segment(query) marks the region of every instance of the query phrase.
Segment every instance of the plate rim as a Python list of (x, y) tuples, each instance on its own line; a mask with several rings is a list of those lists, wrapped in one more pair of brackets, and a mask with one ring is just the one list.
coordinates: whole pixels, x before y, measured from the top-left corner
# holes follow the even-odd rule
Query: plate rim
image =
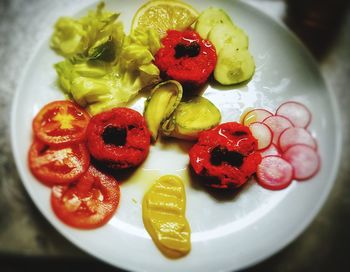
[[(230, 2), (233, 6), (236, 2), (248, 9), (250, 12), (254, 12), (275, 24), (285, 32), (298, 46), (304, 52), (312, 66), (317, 69), (317, 73), (330, 98), (331, 108), (334, 114), (335, 120), (335, 127), (337, 127), (335, 153), (337, 155), (334, 162), (334, 166), (330, 175), (331, 180), (327, 182), (322, 194), (318, 197), (317, 201), (313, 207), (309, 212), (309, 216), (304, 218), (294, 230), (294, 232), (289, 234), (288, 239), (286, 239), (267, 253), (262, 254), (251, 259), (250, 263), (240, 267), (239, 269), (243, 269), (251, 267), (276, 254), (285, 248), (298, 238), (315, 219), (317, 215), (325, 204), (328, 197), (338, 177), (342, 154), (343, 132), (344, 128), (341, 125), (339, 104), (335, 96), (320, 69), (319, 64), (308, 49), (296, 35), (281, 21), (265, 12), (264, 10), (260, 9), (250, 2), (246, 2), (239, 0), (232, 0), (234, 1), (225, 0), (225, 2)], [(94, 257), (107, 264), (123, 269), (136, 269), (136, 266), (121, 264), (117, 265), (109, 260), (103, 258), (102, 253), (88, 249), (79, 244), (78, 240), (67, 230), (61, 227), (54, 221), (50, 220), (44, 209), (33, 199), (33, 193), (29, 184), (26, 180), (26, 174), (22, 170), (18, 151), (14, 141), (15, 129), (15, 122), (17, 114), (17, 107), (20, 94), (20, 90), (24, 88), (25, 78), (28, 71), (34, 61), (37, 54), (43, 45), (50, 37), (52, 33), (44, 33), (40, 38), (20, 74), (20, 79), (14, 93), (10, 111), (10, 134), (11, 150), (14, 160), (17, 172), (24, 187), (32, 202), (40, 212), (48, 223), (68, 241), (81, 250), (89, 255)], [(99, 1), (83, 2), (87, 5), (81, 6), (72, 12), (73, 17), (79, 12), (96, 4)], [(143, 269), (139, 271), (148, 271)]]

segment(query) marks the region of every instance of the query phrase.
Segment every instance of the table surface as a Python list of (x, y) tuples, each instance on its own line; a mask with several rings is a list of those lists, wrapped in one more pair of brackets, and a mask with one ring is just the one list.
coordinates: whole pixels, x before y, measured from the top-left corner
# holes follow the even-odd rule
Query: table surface
[[(62, 0), (47, 1), (43, 0), (0, 0), (0, 73), (2, 77), (0, 85), (0, 271), (21, 271), (25, 268), (32, 267), (48, 268), (58, 272), (69, 265), (72, 270), (98, 271), (119, 271), (85, 254), (60, 235), (44, 218), (35, 207), (22, 186), (13, 158), (10, 145), (9, 122), (12, 101), (24, 64), (28, 60), (32, 49), (40, 40), (42, 36), (52, 31), (51, 26), (59, 16), (70, 10), (79, 10), (80, 1)], [(289, 26), (303, 37), (318, 58), (320, 68), (328, 87), (336, 95), (342, 114), (343, 134), (343, 150), (340, 170), (335, 184), (326, 203), (311, 225), (291, 244), (267, 260), (248, 269), (247, 271), (335, 271), (348, 267), (350, 263), (350, 186), (349, 182), (350, 170), (350, 141), (349, 137), (350, 119), (350, 89), (350, 15), (348, 11), (342, 13), (342, 20), (333, 23), (338, 26), (332, 33), (331, 40), (321, 39), (316, 35), (314, 41), (310, 44), (310, 32), (303, 36), (305, 28), (300, 28), (300, 21), (289, 18), (295, 15), (295, 9), (287, 4), (293, 1), (265, 0), (249, 0), (248, 2), (281, 21), (287, 22)]]

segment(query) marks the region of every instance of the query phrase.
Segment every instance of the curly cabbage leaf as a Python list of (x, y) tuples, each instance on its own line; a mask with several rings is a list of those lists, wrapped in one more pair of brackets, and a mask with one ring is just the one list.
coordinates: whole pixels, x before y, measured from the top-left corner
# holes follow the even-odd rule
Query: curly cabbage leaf
[(152, 55), (155, 55), (158, 50), (159, 50), (161, 46), (160, 37), (157, 31), (153, 29), (143, 29), (137, 28), (135, 29), (134, 29), (131, 35), (127, 37), (127, 43), (133, 43), (145, 46), (148, 48)]
[(62, 89), (80, 105), (86, 108), (90, 114), (94, 115), (102, 111), (115, 107), (127, 104), (144, 87), (155, 84), (159, 81), (159, 71), (157, 67), (152, 64), (141, 66), (145, 70), (126, 70), (122, 72), (116, 67), (100, 67), (85, 63), (81, 64), (73, 64), (68, 60), (56, 64), (55, 67), (59, 77), (59, 82)]
[(59, 18), (55, 25), (55, 29), (51, 39), (50, 45), (56, 52), (65, 57), (68, 58), (78, 55), (82, 57), (87, 57), (93, 59), (97, 59), (105, 61), (113, 61), (121, 47), (123, 42), (124, 36), (123, 26), (120, 22), (116, 22), (120, 14), (104, 11), (104, 3), (102, 2), (97, 7), (96, 11), (89, 11), (87, 15), (79, 19), (77, 19), (66, 17)]
[[(138, 92), (144, 88), (159, 82), (160, 78), (159, 76), (160, 72), (153, 62), (154, 58), (153, 55), (160, 49), (160, 39), (156, 30), (135, 30), (129, 36), (125, 36), (123, 29), (123, 24), (114, 22), (117, 18), (116, 13), (102, 12), (103, 5), (99, 4), (96, 12), (91, 12), (86, 16), (78, 20), (80, 24), (85, 26), (90, 25), (82, 29), (89, 29), (87, 36), (88, 40), (87, 44), (80, 43), (74, 55), (65, 55), (67, 59), (55, 65), (59, 83), (64, 92), (72, 98), (80, 105), (86, 108), (92, 115), (111, 108), (125, 105), (138, 94)], [(70, 36), (79, 36), (80, 32), (77, 31)], [(53, 38), (58, 33), (56, 28)], [(72, 22), (76, 22), (72, 18)], [(86, 39), (79, 39), (82, 41)]]
[(55, 25), (55, 31), (51, 39), (51, 47), (56, 50), (56, 52), (64, 56), (69, 57), (74, 55), (78, 53), (83, 53), (88, 47), (87, 32), (84, 30), (82, 25), (78, 22), (70, 18), (64, 17), (59, 18)]

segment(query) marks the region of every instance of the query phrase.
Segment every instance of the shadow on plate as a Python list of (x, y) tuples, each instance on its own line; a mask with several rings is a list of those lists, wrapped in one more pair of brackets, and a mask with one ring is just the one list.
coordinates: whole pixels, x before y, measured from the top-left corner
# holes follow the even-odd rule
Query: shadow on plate
[(245, 183), (242, 187), (234, 189), (222, 189), (212, 188), (204, 185), (205, 181), (205, 177), (199, 176), (193, 171), (191, 167), (189, 167), (188, 172), (191, 187), (197, 190), (204, 191), (211, 197), (217, 201), (220, 202), (232, 201), (236, 201), (239, 199), (240, 195), (249, 190), (249, 189), (253, 184), (254, 182), (252, 178)]
[(96, 272), (94, 271), (105, 272), (124, 272), (125, 270), (120, 269), (110, 266), (95, 259), (94, 258), (86, 257), (73, 258), (69, 257), (43, 257), (27, 256), (7, 254), (2, 254), (0, 257), (0, 263), (1, 261), (0, 270), (3, 272), (11, 272), (34, 271), (48, 271), (52, 272), (73, 271)]

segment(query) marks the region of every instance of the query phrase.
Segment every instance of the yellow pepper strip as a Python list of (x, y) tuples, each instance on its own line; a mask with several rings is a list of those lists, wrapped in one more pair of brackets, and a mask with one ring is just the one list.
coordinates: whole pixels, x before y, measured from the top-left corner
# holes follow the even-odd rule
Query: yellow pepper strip
[(170, 175), (165, 175), (155, 182), (155, 183), (144, 196), (142, 207), (143, 215), (143, 222), (147, 231), (148, 231), (154, 242), (161, 252), (166, 256), (170, 258), (178, 258), (188, 254), (191, 248), (190, 237), (190, 227), (185, 215), (186, 198), (185, 194), (184, 185), (179, 177)]

